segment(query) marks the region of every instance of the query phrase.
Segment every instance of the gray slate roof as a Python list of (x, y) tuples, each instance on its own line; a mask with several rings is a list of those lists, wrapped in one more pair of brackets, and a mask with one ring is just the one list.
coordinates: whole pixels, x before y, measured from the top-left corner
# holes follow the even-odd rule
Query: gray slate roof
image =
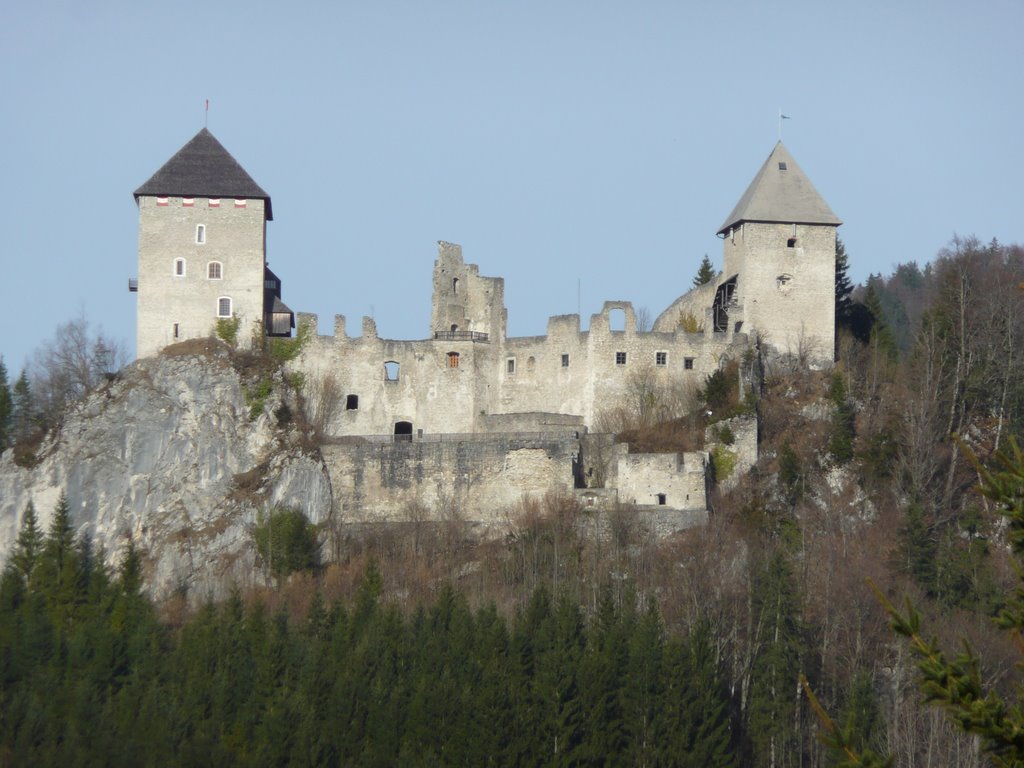
[(204, 127), (173, 156), (147, 181), (133, 193), (137, 201), (140, 196), (167, 196), (260, 199), (265, 200), (265, 219), (272, 220), (271, 200), (269, 196), (210, 132)]
[[(718, 232), (722, 236), (732, 227), (744, 221), (759, 222), (838, 225), (842, 223), (823, 199), (780, 141), (776, 145), (768, 158)], [(785, 165), (785, 170), (780, 169), (780, 164)]]

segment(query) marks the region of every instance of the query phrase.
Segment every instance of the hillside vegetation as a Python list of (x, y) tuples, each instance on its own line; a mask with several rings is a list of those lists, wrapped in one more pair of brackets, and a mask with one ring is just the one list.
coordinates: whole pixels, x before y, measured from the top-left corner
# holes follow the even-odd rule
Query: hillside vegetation
[[(76, 540), (59, 505), (46, 532), (25, 522), (0, 584), (0, 764), (108, 764), (537, 765), (574, 764), (828, 766), (850, 759), (822, 742), (824, 726), (799, 685), (803, 675), (855, 753), (890, 754), (897, 765), (981, 766), (990, 764), (979, 743), (927, 705), (918, 685), (914, 657), (891, 631), (886, 612), (864, 582), (867, 577), (896, 602), (906, 594), (921, 613), (922, 626), (950, 651), (966, 637), (978, 655), (978, 678), (986, 689), (1015, 696), (1019, 650), (992, 620), (1014, 604), (1015, 573), (1002, 504), (975, 492), (980, 473), (1024, 426), (1024, 248), (957, 240), (926, 268), (904, 264), (849, 296), (838, 273), (839, 360), (833, 372), (811, 372), (768, 363), (756, 375), (756, 398), (729, 397), (728, 408), (755, 408), (761, 423), (761, 460), (732, 492), (715, 494), (709, 525), (662, 540), (624, 507), (598, 535), (589, 513), (561, 496), (522, 506), (503, 541), (476, 542), (456, 510), (437, 523), (411, 515), (408, 525), (347, 530), (289, 574), (279, 566), (271, 587), (235, 590), (227, 600), (192, 609), (183, 594), (154, 605), (142, 591), (140, 553), (130, 546), (112, 574), (89, 540)], [(671, 446), (674, 432), (703, 426), (674, 418), (631, 426), (630, 440)], [(709, 381), (701, 394), (705, 401), (718, 391)]]

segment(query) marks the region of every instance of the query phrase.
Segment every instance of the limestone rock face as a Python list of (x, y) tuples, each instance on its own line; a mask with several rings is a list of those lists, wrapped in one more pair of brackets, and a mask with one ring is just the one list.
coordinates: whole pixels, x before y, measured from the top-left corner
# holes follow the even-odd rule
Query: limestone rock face
[(27, 502), (33, 501), (41, 527), (46, 530), (62, 489), (67, 495), (76, 532), (91, 536), (96, 547), (102, 547), (109, 564), (117, 564), (126, 541), (132, 538), (147, 560), (150, 587), (157, 596), (181, 589), (198, 599), (222, 594), (234, 582), (244, 585), (263, 581), (250, 531), (260, 512), (276, 504), (300, 508), (315, 525), (325, 522), (333, 509), (330, 481), (319, 455), (299, 448), (297, 431), (288, 424), (284, 381), (264, 373), (274, 384), (254, 419), (246, 395), (246, 384), (230, 363), (226, 351), (202, 354), (168, 355), (141, 360), (125, 368), (115, 380), (75, 405), (40, 449), (38, 465), (28, 470), (14, 464), (12, 450), (0, 457), (0, 562), (5, 562), (13, 546)]

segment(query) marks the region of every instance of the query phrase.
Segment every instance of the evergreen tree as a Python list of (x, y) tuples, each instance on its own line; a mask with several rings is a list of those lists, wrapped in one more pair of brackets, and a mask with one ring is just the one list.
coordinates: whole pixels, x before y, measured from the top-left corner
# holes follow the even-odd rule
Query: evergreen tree
[(14, 549), (11, 555), (9, 567), (13, 569), (20, 577), (28, 589), (32, 588), (33, 577), (43, 549), (44, 540), (42, 532), (38, 525), (33, 504), (30, 500), (26, 507)]
[(748, 764), (756, 767), (780, 765), (785, 755), (795, 754), (799, 744), (793, 725), (796, 711), (801, 659), (805, 645), (799, 597), (790, 564), (781, 552), (775, 552), (761, 568), (754, 581), (752, 600), (757, 631), (758, 648), (753, 664), (748, 705), (746, 730), (749, 742)]
[(693, 280), (693, 287), (699, 287), (712, 281), (717, 274), (707, 254), (705, 254), (697, 272)]
[(844, 378), (838, 371), (833, 374), (829, 392), (829, 397), (833, 405), (832, 424), (829, 437), (829, 453), (838, 464), (844, 464), (854, 457), (853, 443), (855, 432), (855, 412), (849, 398)]
[(886, 319), (885, 313), (873, 279), (869, 279), (864, 299), (864, 304), (872, 319), (869, 341), (881, 361), (895, 362), (898, 357), (898, 349), (895, 337)]
[(804, 475), (801, 463), (788, 438), (783, 443), (779, 451), (779, 479), (784, 489), (787, 502), (792, 505), (799, 501), (803, 494), (804, 488)]
[(13, 441), (19, 441), (26, 439), (31, 433), (35, 426), (35, 408), (33, 395), (26, 371), (23, 369), (13, 389), (12, 403), (13, 407), (12, 419), (13, 435)]
[(722, 768), (738, 765), (730, 727), (730, 711), (728, 691), (717, 660), (710, 626), (702, 620), (691, 631), (687, 638), (672, 638), (665, 647), (664, 691), (656, 714), (655, 739), (659, 765), (675, 765), (690, 768), (707, 767)]
[(836, 239), (835, 284), (835, 318), (837, 326), (848, 327), (850, 323), (853, 304), (851, 297), (854, 286), (848, 275), (849, 265), (848, 259), (842, 239)]
[(0, 454), (13, 442), (12, 430), (14, 406), (12, 392), (8, 380), (8, 373), (2, 357), (0, 355)]

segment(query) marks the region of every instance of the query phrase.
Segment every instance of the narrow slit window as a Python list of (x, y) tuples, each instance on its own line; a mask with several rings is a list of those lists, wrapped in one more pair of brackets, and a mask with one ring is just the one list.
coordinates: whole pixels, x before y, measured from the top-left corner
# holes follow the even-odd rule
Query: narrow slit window
[(561, 354), (561, 367), (569, 367), (569, 354)]
[(179, 336), (179, 323), (174, 323), (173, 326), (173, 338), (178, 340)]
[(506, 372), (509, 374), (515, 374), (516, 368), (516, 362), (515, 358), (508, 358), (506, 362)]
[(197, 244), (205, 244), (206, 240), (206, 228), (204, 224), (198, 224), (196, 228), (196, 236), (195, 240)]
[(174, 261), (174, 275), (178, 277), (184, 277), (186, 274), (186, 264), (185, 259), (179, 258)]

